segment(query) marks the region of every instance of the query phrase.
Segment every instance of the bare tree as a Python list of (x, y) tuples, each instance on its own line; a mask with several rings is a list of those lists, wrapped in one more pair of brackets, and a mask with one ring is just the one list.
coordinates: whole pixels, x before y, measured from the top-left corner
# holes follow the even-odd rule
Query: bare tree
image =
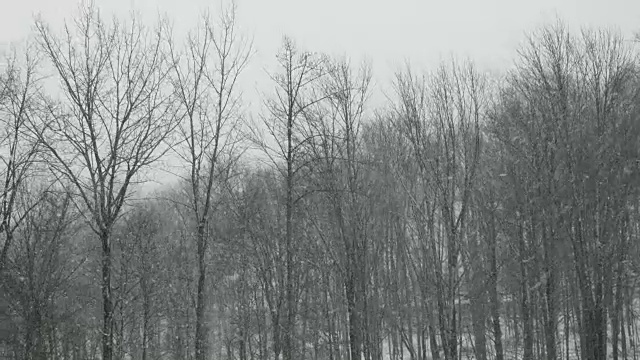
[[(446, 360), (456, 359), (458, 355), (458, 310), (455, 303), (459, 295), (461, 281), (459, 272), (465, 222), (470, 204), (471, 193), (475, 185), (476, 172), (480, 151), (480, 120), (484, 113), (486, 81), (471, 63), (461, 64), (454, 61), (450, 66), (441, 65), (433, 75), (426, 79), (418, 79), (410, 73), (405, 76), (398, 76), (397, 86), (400, 103), (399, 111), (400, 121), (423, 176), (431, 175), (432, 179), (425, 179), (425, 190), (431, 193), (432, 206), (438, 217), (434, 225), (438, 230), (436, 234), (443, 233), (442, 240), (438, 234), (430, 241), (437, 241), (437, 245), (431, 247), (436, 293), (440, 334)], [(423, 212), (422, 219), (427, 220), (432, 217)]]
[[(557, 327), (562, 324), (566, 357), (570, 355), (570, 335), (580, 340), (572, 347), (585, 359), (603, 359), (607, 357), (608, 335), (607, 317), (611, 319), (613, 357), (618, 358), (618, 336), (626, 336), (620, 325), (622, 270), (625, 266), (624, 254), (629, 246), (628, 220), (637, 198), (637, 190), (629, 181), (637, 176), (637, 152), (638, 56), (620, 36), (609, 31), (584, 30), (580, 36), (574, 35), (559, 21), (531, 35), (527, 44), (521, 49), (516, 69), (509, 78), (493, 117), (492, 126), (503, 168), (502, 191), (509, 193), (501, 202), (506, 223), (503, 227), (517, 239), (516, 251), (520, 260), (520, 297), (524, 336), (524, 359), (543, 358), (556, 359), (561, 353)], [(561, 280), (568, 289), (564, 295), (559, 290)], [(557, 317), (563, 309), (565, 313), (563, 325)], [(538, 325), (544, 333), (542, 339), (536, 337)], [(571, 320), (580, 331), (572, 335)], [(622, 339), (624, 353), (627, 341)], [(565, 304), (558, 300), (562, 294)]]
[(49, 340), (62, 321), (60, 312), (54, 304), (61, 299), (65, 288), (69, 285), (74, 273), (81, 264), (74, 263), (74, 257), (64, 253), (70, 250), (70, 233), (78, 228), (73, 224), (78, 217), (70, 207), (70, 193), (50, 191), (50, 184), (39, 184), (30, 188), (31, 192), (20, 197), (18, 206), (31, 209), (26, 216), (24, 223), (16, 232), (16, 246), (9, 257), (11, 266), (7, 268), (1, 284), (23, 320), (19, 324), (23, 357), (20, 359), (41, 359), (54, 357), (58, 352), (55, 344)]
[[(285, 252), (282, 248), (282, 231), (283, 227), (282, 210), (282, 198), (280, 194), (280, 175), (274, 171), (258, 171), (246, 177), (240, 218), (248, 234), (250, 254), (252, 258), (252, 265), (255, 269), (257, 278), (261, 286), (260, 293), (261, 299), (255, 303), (267, 304), (260, 307), (269, 314), (271, 325), (272, 350), (275, 359), (279, 359), (282, 351), (282, 341), (281, 330), (285, 309), (285, 269), (282, 265), (285, 260)], [(261, 357), (267, 356), (267, 329), (263, 329), (265, 333)]]
[(185, 179), (189, 184), (189, 207), (195, 228), (198, 266), (195, 351), (197, 360), (206, 359), (206, 326), (205, 322), (206, 302), (206, 265), (205, 260), (209, 240), (206, 232), (207, 224), (215, 210), (214, 197), (228, 176), (230, 169), (239, 155), (239, 127), (242, 114), (241, 95), (237, 85), (239, 77), (248, 64), (252, 51), (252, 43), (238, 33), (236, 21), (236, 8), (233, 4), (220, 14), (219, 20), (215, 21), (207, 14), (203, 15), (201, 22), (195, 30), (188, 35), (185, 51), (181, 54), (170, 44), (172, 60), (178, 65), (174, 68), (173, 79), (176, 95), (185, 119), (178, 128), (183, 146), (177, 147), (176, 152), (189, 168), (189, 172)]
[(23, 184), (33, 167), (38, 151), (38, 141), (28, 134), (27, 128), (29, 121), (37, 118), (40, 110), (39, 104), (40, 94), (40, 78), (37, 70), (40, 65), (40, 60), (38, 54), (33, 52), (33, 46), (28, 43), (20, 57), (16, 51), (7, 60), (7, 65), (0, 77), (0, 141), (1, 161), (0, 174), (2, 182), (0, 193), (0, 232), (4, 238), (0, 250), (0, 274), (6, 265), (7, 254), (13, 242), (13, 235), (16, 229), (27, 214), (28, 208), (20, 214), (15, 211), (15, 202)]
[[(255, 140), (277, 168), (285, 183), (285, 227), (283, 248), (285, 249), (285, 289), (286, 317), (283, 328), (283, 344), (282, 353), (285, 360), (295, 359), (294, 336), (300, 274), (296, 272), (296, 254), (297, 250), (296, 237), (300, 236), (300, 231), (296, 227), (294, 217), (296, 213), (295, 208), (307, 192), (300, 189), (299, 178), (309, 166), (309, 148), (312, 137), (307, 121), (306, 113), (324, 97), (317, 90), (318, 80), (326, 75), (325, 57), (298, 49), (293, 40), (285, 36), (280, 52), (277, 57), (280, 72), (270, 75), (276, 89), (275, 98), (271, 98), (266, 101), (268, 114), (262, 119), (270, 135), (275, 141), (275, 145), (271, 145), (261, 136)], [(276, 353), (276, 359), (280, 354)]]
[[(356, 72), (347, 59), (333, 61), (329, 64), (328, 75), (323, 83), (323, 95), (326, 100), (320, 107), (320, 111), (311, 123), (314, 137), (312, 141), (318, 179), (317, 189), (327, 195), (329, 216), (332, 220), (335, 235), (329, 232), (335, 239), (326, 239), (323, 243), (331, 248), (324, 249), (329, 253), (339, 249), (337, 272), (342, 279), (348, 311), (350, 355), (352, 359), (360, 359), (363, 352), (368, 353), (369, 348), (365, 342), (366, 326), (367, 250), (361, 207), (362, 190), (362, 173), (359, 159), (360, 143), (360, 130), (370, 92), (371, 72), (370, 67), (365, 64)], [(324, 237), (323, 231), (319, 231), (319, 236)]]
[(101, 284), (103, 307), (102, 359), (111, 360), (113, 352), (113, 305), (111, 279), (112, 266), (111, 241), (112, 229), (122, 212), (133, 185), (140, 180), (141, 172), (166, 153), (165, 140), (176, 124), (175, 111), (166, 85), (171, 63), (163, 51), (162, 23), (153, 32), (134, 18), (125, 25), (114, 19), (110, 24), (105, 23), (93, 4), (83, 4), (72, 25), (66, 24), (62, 36), (55, 35), (43, 21), (37, 21), (36, 26), (40, 47), (53, 66), (64, 98), (58, 101), (49, 100), (47, 120), (33, 123), (34, 133), (43, 144), (52, 172), (72, 188), (76, 205), (81, 208), (89, 225), (100, 241), (102, 252), (102, 269)]
[(430, 164), (431, 157), (427, 154), (434, 152), (433, 137), (434, 127), (428, 113), (429, 99), (429, 90), (426, 76), (419, 76), (408, 67), (404, 72), (396, 75), (395, 85), (399, 103), (396, 107), (395, 122), (398, 139), (395, 139), (398, 159), (395, 163), (395, 171), (399, 174), (398, 179), (410, 201), (410, 212), (413, 216), (414, 228), (418, 238), (418, 245), (414, 256), (410, 256), (412, 268), (419, 285), (422, 307), (425, 314), (429, 337), (431, 355), (432, 359), (440, 359), (440, 351), (437, 344), (436, 326), (433, 314), (436, 307), (435, 294), (429, 288), (434, 287), (437, 282), (435, 269), (430, 264), (441, 261), (437, 255), (439, 245), (436, 240), (437, 206), (434, 178)]
[[(166, 273), (169, 267), (162, 264), (162, 253), (165, 242), (157, 240), (163, 236), (164, 227), (158, 203), (149, 201), (134, 208), (128, 215), (119, 231), (119, 250), (125, 254), (120, 261), (132, 274), (133, 291), (129, 291), (126, 301), (121, 301), (121, 309), (127, 303), (132, 317), (130, 334), (140, 334), (131, 336), (135, 339), (139, 337), (139, 341), (132, 344), (132, 349), (128, 351), (142, 360), (146, 360), (157, 355), (159, 351), (157, 337), (159, 325), (159, 315), (162, 311), (163, 299), (160, 292), (166, 287)], [(124, 292), (128, 289), (124, 289), (119, 292)]]

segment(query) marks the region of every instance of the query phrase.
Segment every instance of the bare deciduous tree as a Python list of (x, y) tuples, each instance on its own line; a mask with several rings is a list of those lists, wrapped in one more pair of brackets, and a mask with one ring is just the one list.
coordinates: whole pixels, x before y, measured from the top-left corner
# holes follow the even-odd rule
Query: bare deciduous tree
[[(270, 75), (276, 89), (275, 97), (266, 100), (268, 114), (263, 117), (263, 122), (275, 143), (274, 147), (261, 136), (255, 140), (277, 168), (285, 183), (285, 232), (282, 246), (285, 250), (285, 301), (286, 317), (282, 326), (283, 345), (282, 354), (285, 360), (295, 359), (294, 338), (295, 326), (299, 289), (299, 279), (301, 275), (297, 271), (296, 257), (297, 249), (296, 239), (301, 234), (295, 225), (296, 207), (307, 192), (300, 189), (299, 179), (309, 164), (309, 148), (312, 136), (304, 113), (324, 98), (317, 90), (318, 80), (326, 75), (325, 57), (305, 51), (300, 51), (292, 39), (285, 37), (280, 51), (277, 57), (280, 72)], [(280, 355), (276, 351), (276, 359)]]
[(48, 102), (48, 119), (33, 124), (34, 133), (43, 144), (52, 172), (71, 186), (77, 206), (81, 207), (88, 223), (99, 239), (102, 251), (102, 292), (103, 310), (102, 359), (111, 360), (113, 352), (113, 305), (111, 279), (112, 264), (111, 243), (112, 229), (122, 212), (133, 185), (140, 180), (141, 172), (164, 154), (166, 138), (176, 124), (175, 110), (167, 86), (167, 77), (172, 66), (162, 47), (162, 25), (151, 31), (133, 17), (127, 25), (114, 20), (109, 25), (102, 20), (98, 11), (92, 4), (83, 4), (72, 26), (66, 24), (62, 36), (55, 35), (43, 21), (37, 21), (36, 26), (41, 49), (55, 69), (63, 99)]
[(16, 198), (36, 159), (38, 148), (38, 141), (28, 134), (27, 126), (31, 120), (35, 120), (39, 115), (40, 85), (41, 81), (38, 72), (40, 60), (32, 45), (28, 45), (21, 56), (14, 52), (8, 59), (4, 73), (0, 74), (0, 159), (2, 163), (0, 169), (1, 183), (0, 202), (0, 232), (4, 238), (0, 250), (0, 274), (5, 266), (7, 254), (13, 242), (13, 233), (27, 214), (28, 208), (21, 214), (16, 213), (15, 208)]
[[(400, 120), (422, 175), (432, 177), (425, 181), (426, 191), (431, 193), (432, 208), (437, 209), (436, 229), (442, 229), (443, 236), (429, 239), (438, 243), (431, 247), (435, 284), (437, 289), (436, 296), (440, 334), (446, 360), (452, 360), (458, 357), (458, 311), (456, 301), (459, 297), (460, 285), (460, 256), (471, 193), (475, 185), (476, 172), (480, 151), (480, 122), (484, 112), (486, 83), (484, 78), (471, 63), (460, 64), (454, 61), (450, 66), (441, 65), (435, 73), (424, 81), (410, 74), (398, 77), (397, 87), (400, 98)], [(428, 214), (421, 214), (422, 219), (429, 220)]]
[(367, 240), (364, 234), (363, 212), (361, 211), (363, 191), (361, 162), (359, 158), (360, 144), (360, 130), (366, 108), (366, 102), (370, 94), (371, 68), (365, 64), (356, 72), (347, 58), (329, 63), (327, 76), (323, 84), (323, 94), (325, 101), (319, 107), (319, 114), (310, 115), (313, 134), (313, 154), (318, 180), (317, 189), (327, 195), (329, 216), (332, 220), (334, 233), (330, 232), (328, 236), (319, 231), (319, 237), (331, 237), (322, 242), (330, 248), (324, 250), (331, 254), (337, 249), (338, 269), (334, 269), (339, 275), (343, 283), (348, 312), (350, 355), (352, 359), (360, 359), (363, 353), (369, 354), (369, 347), (366, 341), (367, 330), (366, 306), (367, 276)]
[(215, 211), (215, 197), (240, 153), (239, 140), (242, 113), (241, 94), (237, 85), (239, 77), (247, 65), (252, 53), (252, 43), (238, 32), (236, 21), (236, 12), (235, 3), (222, 12), (217, 22), (208, 15), (204, 15), (197, 29), (188, 35), (185, 51), (182, 55), (170, 44), (172, 58), (176, 65), (173, 74), (173, 82), (177, 98), (185, 119), (178, 128), (182, 145), (176, 148), (176, 153), (188, 166), (188, 174), (185, 179), (189, 185), (189, 208), (195, 228), (198, 267), (195, 348), (196, 360), (206, 359), (206, 326), (205, 322), (206, 302), (206, 275), (207, 269), (205, 260), (209, 240), (206, 231), (207, 225)]

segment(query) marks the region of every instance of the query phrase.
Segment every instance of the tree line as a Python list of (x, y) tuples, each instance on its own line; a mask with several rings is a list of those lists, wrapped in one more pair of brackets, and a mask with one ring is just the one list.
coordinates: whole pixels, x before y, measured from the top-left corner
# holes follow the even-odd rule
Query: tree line
[[(369, 64), (301, 49), (291, 38), (284, 37), (259, 113), (248, 114), (239, 81), (254, 55), (253, 43), (238, 29), (235, 6), (204, 15), (184, 39), (176, 40), (167, 20), (150, 27), (137, 18), (105, 20), (93, 3), (83, 3), (77, 15), (61, 29), (53, 29), (42, 19), (36, 19), (33, 37), (21, 51), (12, 53), (0, 77), (0, 359), (196, 359), (321, 359), (410, 360), (443, 359), (640, 359), (638, 315), (640, 204), (640, 53), (633, 41), (605, 28), (571, 31), (560, 21), (530, 32), (518, 51), (513, 68), (500, 76), (490, 76), (471, 62), (452, 59), (427, 72), (407, 66), (396, 73), (384, 104), (371, 104), (372, 72)], [(168, 158), (178, 159), (177, 181), (140, 200), (135, 193)]]

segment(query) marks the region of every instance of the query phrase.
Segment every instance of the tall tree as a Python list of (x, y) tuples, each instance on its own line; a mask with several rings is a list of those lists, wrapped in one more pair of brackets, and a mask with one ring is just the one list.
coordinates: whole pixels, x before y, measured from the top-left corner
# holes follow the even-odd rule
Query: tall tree
[[(433, 180), (424, 182), (431, 187), (424, 190), (433, 192), (433, 202), (438, 214), (437, 229), (442, 229), (444, 235), (442, 243), (432, 246), (433, 259), (439, 259), (444, 253), (443, 261), (435, 260), (433, 265), (437, 290), (438, 323), (446, 360), (452, 360), (458, 357), (458, 316), (456, 303), (460, 288), (460, 257), (466, 219), (470, 204), (471, 194), (476, 185), (476, 175), (480, 152), (480, 125), (486, 103), (486, 80), (471, 63), (461, 64), (453, 61), (450, 66), (442, 64), (433, 75), (425, 80), (427, 84), (420, 86), (416, 82), (421, 81), (410, 74), (398, 76), (397, 89), (400, 100), (399, 112), (400, 122), (415, 158), (421, 167), (422, 176), (432, 175)], [(424, 213), (422, 219), (429, 219)]]
[(8, 251), (12, 245), (15, 231), (30, 209), (26, 209), (20, 214), (15, 211), (16, 198), (22, 190), (22, 186), (33, 168), (39, 147), (38, 140), (29, 135), (28, 129), (30, 122), (38, 120), (42, 110), (40, 105), (41, 91), (41, 76), (38, 71), (41, 61), (38, 53), (34, 52), (35, 44), (28, 44), (21, 54), (15, 51), (8, 57), (6, 67), (0, 77), (0, 146), (3, 150), (4, 154), (1, 158), (2, 163), (0, 169), (1, 182), (0, 199), (0, 232), (3, 238), (0, 249), (0, 275), (5, 268)]
[(82, 4), (72, 26), (65, 25), (63, 36), (56, 36), (43, 21), (37, 20), (36, 26), (40, 48), (51, 63), (55, 71), (55, 77), (59, 82), (62, 99), (48, 101), (48, 118), (36, 124), (34, 133), (42, 143), (52, 172), (67, 184), (89, 225), (100, 241), (102, 254), (101, 285), (103, 312), (102, 359), (111, 360), (113, 355), (113, 340), (114, 314), (111, 279), (112, 267), (112, 230), (123, 210), (133, 185), (142, 180), (142, 172), (166, 152), (165, 140), (176, 124), (175, 110), (166, 86), (171, 63), (163, 50), (162, 24), (155, 30), (148, 29), (134, 17), (125, 25), (114, 19), (110, 24), (104, 22), (94, 4)]
[[(581, 357), (585, 359), (604, 359), (607, 355), (607, 309), (611, 307), (616, 262), (622, 261), (619, 252), (625, 245), (624, 225), (630, 198), (635, 199), (636, 187), (631, 185), (637, 174), (637, 164), (632, 161), (637, 155), (637, 108), (637, 57), (620, 36), (610, 32), (585, 30), (578, 36), (572, 35), (562, 23), (542, 29), (530, 37), (526, 46), (521, 50), (516, 69), (503, 93), (502, 111), (496, 129), (512, 193), (516, 199), (514, 224), (519, 240), (522, 280), (522, 310), (525, 334), (524, 358), (534, 359), (534, 331), (536, 319), (543, 323), (545, 355), (550, 359), (557, 359), (557, 271), (562, 268), (558, 254), (566, 254), (572, 261), (573, 269), (563, 268), (576, 283), (577, 295), (574, 310), (579, 328)], [(538, 309), (535, 301), (539, 294), (543, 305)], [(604, 266), (612, 262), (615, 266)]]
[[(371, 70), (366, 64), (356, 71), (347, 59), (332, 61), (323, 86), (325, 100), (312, 124), (314, 137), (311, 143), (319, 145), (313, 148), (320, 183), (316, 185), (318, 190), (327, 195), (330, 217), (334, 225), (336, 241), (325, 241), (326, 245), (339, 248), (338, 273), (342, 279), (348, 311), (350, 353), (352, 359), (360, 359), (367, 348), (365, 343), (366, 327), (366, 291), (368, 278), (367, 269), (367, 249), (364, 231), (361, 207), (363, 194), (359, 156), (360, 148), (360, 130), (370, 90)], [(335, 250), (325, 249), (330, 252)]]
[(206, 256), (208, 245), (207, 225), (215, 211), (214, 198), (239, 153), (238, 149), (239, 129), (242, 108), (240, 92), (237, 85), (239, 77), (247, 65), (252, 51), (252, 43), (237, 32), (235, 3), (220, 14), (218, 21), (214, 21), (209, 15), (204, 15), (198, 27), (188, 35), (184, 53), (180, 54), (170, 45), (172, 58), (177, 65), (173, 74), (173, 82), (177, 98), (185, 121), (178, 127), (182, 145), (176, 149), (176, 153), (189, 168), (185, 179), (189, 185), (189, 209), (195, 229), (198, 269), (196, 315), (196, 328), (195, 348), (196, 360), (206, 359), (206, 326), (205, 322), (206, 304)]
[(285, 37), (277, 58), (280, 71), (270, 76), (276, 88), (275, 97), (266, 100), (267, 115), (263, 117), (265, 126), (276, 144), (272, 145), (263, 139), (256, 139), (259, 145), (273, 161), (285, 183), (285, 230), (284, 234), (285, 264), (285, 290), (286, 316), (283, 327), (283, 347), (282, 352), (284, 360), (291, 360), (297, 357), (294, 347), (295, 330), (300, 276), (297, 264), (297, 251), (299, 247), (296, 243), (302, 234), (296, 223), (298, 202), (308, 193), (301, 190), (300, 178), (309, 167), (309, 147), (312, 137), (305, 114), (324, 97), (318, 90), (318, 80), (326, 75), (325, 58), (309, 52), (299, 50), (292, 39)]

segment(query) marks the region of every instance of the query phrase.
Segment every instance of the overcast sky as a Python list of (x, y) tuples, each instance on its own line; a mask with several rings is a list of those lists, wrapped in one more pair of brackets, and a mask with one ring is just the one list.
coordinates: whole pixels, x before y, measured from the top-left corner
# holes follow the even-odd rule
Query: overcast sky
[[(527, 0), (456, 0), (452, 1), (406, 0), (237, 0), (240, 24), (247, 33), (254, 36), (257, 53), (252, 68), (261, 70), (272, 62), (284, 34), (290, 35), (301, 45), (310, 50), (349, 55), (355, 58), (367, 57), (372, 63), (377, 79), (384, 81), (408, 58), (412, 64), (429, 67), (451, 54), (471, 57), (480, 65), (495, 69), (503, 68), (509, 64), (524, 32), (555, 19), (557, 15), (572, 27), (587, 25), (617, 27), (626, 35), (640, 29), (640, 0)], [(39, 13), (54, 26), (59, 25), (77, 9), (77, 0), (0, 0), (0, 45), (25, 38), (31, 29), (34, 14)], [(152, 19), (159, 13), (166, 14), (175, 22), (176, 31), (182, 31), (196, 20), (199, 12), (207, 6), (218, 9), (219, 0), (95, 0), (105, 12), (115, 11), (126, 14), (132, 7)]]

